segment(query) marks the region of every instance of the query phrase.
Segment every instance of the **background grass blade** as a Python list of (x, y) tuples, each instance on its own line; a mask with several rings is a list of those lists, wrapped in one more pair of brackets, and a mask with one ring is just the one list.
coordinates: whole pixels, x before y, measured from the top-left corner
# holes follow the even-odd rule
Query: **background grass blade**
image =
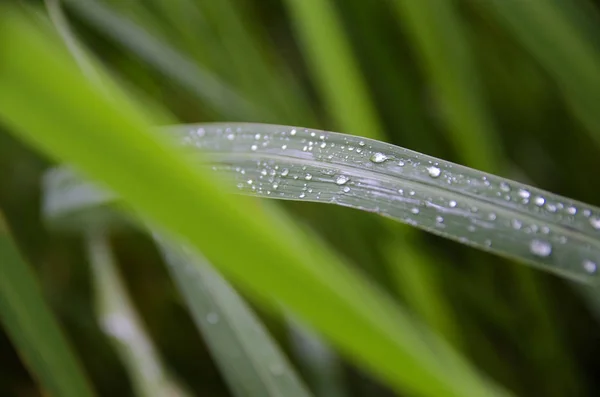
[(477, 6), (490, 13), (519, 41), (553, 77), (563, 92), (565, 101), (575, 116), (581, 120), (596, 143), (600, 144), (600, 116), (595, 105), (600, 102), (600, 77), (597, 72), (600, 67), (600, 58), (597, 48), (588, 41), (578, 25), (574, 24), (569, 12), (560, 13), (561, 7), (557, 1), (541, 2), (532, 2), (515, 0), (503, 1), (472, 2)]
[(214, 107), (216, 111), (244, 119), (260, 114), (264, 115), (258, 118), (268, 120), (274, 118), (266, 111), (258, 108), (248, 100), (234, 90), (208, 70), (202, 69), (195, 63), (172, 48), (154, 38), (141, 28), (112, 12), (110, 8), (100, 2), (84, 0), (66, 0), (67, 4), (90, 23), (139, 56), (186, 89), (190, 91), (206, 103)]
[(4, 327), (28, 368), (39, 382), (41, 387), (52, 396), (79, 397), (93, 396), (94, 392), (53, 314), (45, 302), (33, 271), (19, 253), (1, 214), (0, 216), (0, 318)]
[(414, 43), (414, 47), (431, 79), (432, 90), (442, 116), (448, 123), (449, 130), (456, 150), (467, 165), (491, 172), (497, 172), (500, 163), (499, 146), (495, 139), (495, 135), (491, 130), (492, 126), (489, 116), (486, 112), (474, 66), (470, 58), (470, 53), (453, 0), (426, 0), (421, 2), (394, 0), (393, 5), (397, 12), (401, 23)]
[(250, 308), (225, 280), (200, 256), (187, 249), (168, 243), (158, 236), (157, 240), (171, 274), (193, 316), (196, 325), (201, 332), (221, 370), (234, 396), (276, 396), (307, 397), (311, 395), (296, 374), (275, 342)]
[(349, 395), (344, 385), (342, 368), (339, 359), (328, 345), (317, 335), (305, 326), (288, 316), (287, 322), (290, 332), (293, 350), (305, 368), (308, 377), (314, 386), (316, 397), (345, 397)]
[[(507, 394), (475, 371), (438, 338), (416, 323), (385, 295), (355, 272), (345, 267), (342, 261), (314, 237), (301, 232), (284, 214), (263, 209), (248, 198), (234, 197), (220, 190), (223, 185), (213, 176), (195, 169), (167, 139), (152, 132), (146, 119), (115, 89), (108, 95), (97, 91), (61, 54), (48, 39), (49, 35), (38, 30), (23, 16), (11, 12), (2, 14), (0, 83), (4, 88), (0, 93), (0, 118), (21, 138), (55, 158), (75, 164), (90, 177), (101, 181), (126, 200), (144, 217), (168, 230), (205, 254), (207, 258), (264, 304), (276, 300), (325, 335), (350, 357), (359, 358), (362, 365), (398, 390), (407, 390), (426, 396), (482, 396)], [(236, 242), (236, 250), (231, 250), (231, 240)]]
[(286, 0), (290, 14), (294, 15), (295, 27), (302, 43), (319, 89), (328, 109), (330, 115), (335, 121), (336, 125), (346, 131), (369, 137), (381, 137), (382, 132), (375, 109), (370, 102), (368, 90), (362, 78), (361, 73), (352, 55), (350, 46), (344, 37), (343, 30), (332, 2), (321, 0)]
[(147, 334), (128, 296), (124, 286), (120, 278), (110, 244), (104, 231), (96, 229), (88, 232), (86, 238), (88, 256), (91, 266), (96, 295), (97, 316), (102, 330), (110, 338), (127, 369), (137, 396), (144, 397), (184, 397), (188, 395), (179, 384), (171, 378), (160, 359), (153, 343)]

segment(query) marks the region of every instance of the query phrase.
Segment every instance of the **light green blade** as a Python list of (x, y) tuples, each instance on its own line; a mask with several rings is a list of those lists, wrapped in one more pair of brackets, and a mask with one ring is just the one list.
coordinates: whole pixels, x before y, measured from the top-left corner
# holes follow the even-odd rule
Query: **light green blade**
[(8, 228), (0, 213), (0, 318), (4, 328), (24, 362), (43, 389), (53, 396), (76, 397), (86, 397), (93, 396), (94, 392), (61, 329), (50, 309), (45, 302), (33, 271), (23, 259), (10, 235)]
[(56, 159), (75, 164), (90, 177), (100, 181), (118, 194), (145, 219), (164, 228), (199, 251), (233, 280), (249, 290), (260, 303), (267, 304), (278, 301), (324, 335), (362, 367), (377, 375), (397, 390), (403, 390), (426, 396), (474, 396), (507, 395), (457, 355), (441, 340), (417, 323), (388, 297), (358, 273), (353, 271), (315, 237), (302, 232), (283, 213), (259, 207), (251, 198), (231, 196), (222, 190), (225, 184), (215, 176), (196, 168), (168, 139), (152, 131), (143, 115), (111, 85), (99, 93), (49, 40), (50, 34), (39, 30), (23, 16), (4, 8), (1, 13), (0, 50), (0, 119), (25, 141)]

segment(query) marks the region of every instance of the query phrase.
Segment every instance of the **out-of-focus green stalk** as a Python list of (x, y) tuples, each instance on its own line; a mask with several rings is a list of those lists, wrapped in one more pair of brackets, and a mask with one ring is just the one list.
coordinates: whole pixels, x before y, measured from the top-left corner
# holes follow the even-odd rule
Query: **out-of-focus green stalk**
[(6, 331), (26, 365), (45, 391), (55, 397), (94, 397), (94, 391), (52, 312), (44, 300), (34, 272), (21, 256), (10, 234), (8, 227), (0, 212), (0, 319)]
[(106, 233), (100, 230), (92, 230), (87, 232), (86, 240), (87, 244), (87, 252), (92, 271), (92, 279), (96, 293), (97, 316), (101, 328), (113, 343), (121, 360), (124, 364), (132, 381), (137, 397), (184, 397), (188, 395), (179, 384), (172, 379), (165, 368), (155, 348), (129, 298), (118, 271)]

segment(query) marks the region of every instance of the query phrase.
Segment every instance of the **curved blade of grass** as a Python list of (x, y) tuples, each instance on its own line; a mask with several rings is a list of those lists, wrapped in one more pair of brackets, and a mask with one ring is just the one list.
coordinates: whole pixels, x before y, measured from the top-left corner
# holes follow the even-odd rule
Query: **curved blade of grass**
[(561, 7), (553, 1), (491, 0), (472, 2), (477, 6), (493, 14), (537, 60), (554, 78), (563, 92), (566, 101), (575, 116), (581, 120), (596, 143), (600, 144), (600, 114), (597, 110), (597, 105), (600, 101), (600, 76), (597, 72), (600, 68), (600, 59), (597, 49), (586, 40), (585, 36), (568, 16), (573, 12), (561, 12)]
[(112, 341), (131, 378), (136, 395), (142, 397), (184, 397), (188, 395), (170, 376), (162, 363), (154, 346), (143, 326), (128, 296), (117, 269), (113, 253), (108, 241), (106, 233), (100, 230), (88, 231), (86, 238), (88, 257), (91, 265), (96, 295), (97, 314), (101, 329)]
[(10, 235), (8, 228), (0, 213), (0, 320), (23, 360), (43, 389), (53, 396), (80, 397), (94, 396), (93, 390), (51, 311), (45, 302), (33, 271), (23, 259)]
[(118, 43), (124, 46), (155, 67), (164, 74), (194, 94), (221, 113), (245, 119), (262, 114), (261, 118), (268, 119), (272, 117), (263, 110), (259, 109), (209, 71), (202, 69), (195, 63), (177, 51), (154, 38), (141, 28), (112, 12), (110, 8), (97, 1), (81, 0), (65, 0), (65, 3), (91, 24)]
[[(240, 193), (269, 198), (332, 203), (377, 213), (480, 249), (516, 259), (572, 279), (592, 283), (600, 282), (596, 266), (600, 261), (600, 209), (526, 185), (381, 142), (343, 134), (293, 127), (246, 123), (219, 123), (170, 127), (166, 133), (177, 138), (184, 147), (190, 147), (190, 158), (195, 156), (198, 148), (205, 155), (199, 165), (210, 165), (213, 170), (227, 174), (233, 190)], [(62, 204), (68, 200), (68, 195), (60, 194), (46, 204), (58, 212), (67, 209)], [(80, 185), (61, 170), (64, 188), (91, 189), (90, 185)]]
[(210, 173), (197, 169), (167, 138), (152, 131), (142, 113), (112, 86), (100, 92), (72, 65), (50, 39), (51, 35), (19, 14), (5, 7), (0, 14), (0, 119), (25, 141), (57, 159), (75, 164), (90, 177), (101, 181), (126, 200), (144, 218), (166, 229), (192, 246), (265, 305), (277, 301), (319, 331), (364, 368), (374, 373), (397, 389), (425, 396), (493, 396), (507, 394), (483, 377), (426, 328), (417, 323), (388, 297), (345, 264), (315, 237), (303, 232), (281, 212), (255, 205), (255, 201), (247, 197), (236, 197), (223, 191), (224, 183)]
[(196, 324), (203, 336), (232, 392), (236, 396), (273, 396), (308, 397), (310, 394), (295, 373), (285, 356), (249, 307), (228, 283), (200, 256), (189, 250), (156, 237), (170, 272), (184, 299)]

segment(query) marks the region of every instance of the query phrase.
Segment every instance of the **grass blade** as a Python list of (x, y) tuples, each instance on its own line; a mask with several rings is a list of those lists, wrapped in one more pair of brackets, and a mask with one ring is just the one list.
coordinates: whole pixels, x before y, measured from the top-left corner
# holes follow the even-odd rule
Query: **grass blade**
[(309, 379), (315, 390), (315, 396), (320, 397), (344, 397), (349, 396), (343, 381), (343, 369), (339, 357), (314, 332), (290, 316), (288, 316), (287, 322), (295, 355), (300, 359)]
[[(378, 141), (336, 133), (273, 125), (237, 123), (180, 126), (169, 128), (168, 133), (184, 145), (203, 151), (207, 160), (200, 162), (229, 175), (232, 189), (240, 193), (270, 198), (331, 203), (374, 212), (481, 249), (517, 259), (569, 278), (590, 283), (598, 283), (597, 265), (600, 261), (600, 209), (529, 186)], [(58, 207), (68, 196), (58, 195), (49, 205)], [(76, 179), (64, 184), (67, 189), (78, 186)], [(92, 188), (84, 185), (77, 188)]]
[(112, 12), (110, 8), (97, 1), (81, 0), (66, 0), (65, 3), (91, 24), (156, 68), (171, 79), (176, 82), (221, 113), (244, 119), (262, 114), (264, 119), (268, 120), (272, 116), (257, 108), (249, 101), (230, 87), (209, 71), (201, 68), (194, 62), (172, 48), (154, 38), (141, 28)]
[(0, 318), (5, 329), (26, 364), (43, 389), (53, 396), (78, 397), (94, 396), (94, 392), (51, 311), (45, 302), (33, 271), (23, 259), (11, 237), (7, 226), (0, 214)]
[(184, 397), (188, 394), (173, 380), (164, 367), (150, 338), (147, 334), (128, 296), (117, 269), (115, 259), (106, 234), (99, 230), (88, 231), (86, 238), (88, 255), (91, 266), (96, 293), (97, 316), (101, 327), (104, 332), (112, 341), (131, 378), (137, 396), (144, 397)]
[(248, 289), (258, 301), (266, 305), (277, 301), (327, 337), (349, 356), (395, 388), (426, 396), (494, 396), (507, 394), (471, 367), (441, 340), (417, 323), (388, 297), (345, 264), (315, 237), (303, 232), (282, 213), (260, 207), (250, 198), (232, 196), (223, 191), (224, 184), (213, 175), (197, 168), (165, 137), (153, 132), (144, 116), (117, 90), (111, 88), (110, 94), (98, 91), (66, 58), (45, 33), (18, 13), (2, 10), (0, 40), (0, 86), (0, 118), (22, 139), (55, 158), (74, 164), (88, 176), (105, 184), (126, 200), (144, 218), (166, 229), (198, 250), (236, 282)]
[(297, 376), (284, 355), (250, 308), (234, 290), (202, 257), (172, 243), (168, 243), (159, 237), (158, 242), (171, 274), (183, 297), (197, 326), (201, 331), (234, 396), (275, 396), (308, 397), (310, 394)]
[(595, 105), (600, 102), (600, 77), (597, 72), (600, 67), (600, 58), (595, 47), (587, 41), (585, 36), (567, 15), (572, 15), (572, 12), (561, 12), (561, 6), (554, 1), (537, 2), (514, 0), (494, 0), (482, 2), (478, 1), (472, 3), (490, 13), (523, 45), (552, 76), (558, 84), (571, 111), (581, 120), (596, 143), (600, 144), (600, 116)]
[(297, 31), (303, 45), (322, 95), (331, 116), (339, 127), (346, 131), (353, 132), (360, 135), (379, 138), (382, 133), (376, 112), (369, 99), (368, 89), (361, 76), (359, 68), (352, 55), (350, 45), (344, 38), (343, 29), (332, 2), (321, 0), (287, 0), (286, 2), (295, 22)]
[(404, 26), (412, 40), (433, 85), (433, 89), (441, 106), (441, 111), (448, 124), (456, 150), (468, 165), (492, 172), (497, 171), (500, 159), (491, 122), (485, 110), (484, 102), (478, 85), (474, 66), (470, 58), (469, 50), (453, 0), (427, 0), (419, 2), (400, 0), (394, 0), (393, 4)]

